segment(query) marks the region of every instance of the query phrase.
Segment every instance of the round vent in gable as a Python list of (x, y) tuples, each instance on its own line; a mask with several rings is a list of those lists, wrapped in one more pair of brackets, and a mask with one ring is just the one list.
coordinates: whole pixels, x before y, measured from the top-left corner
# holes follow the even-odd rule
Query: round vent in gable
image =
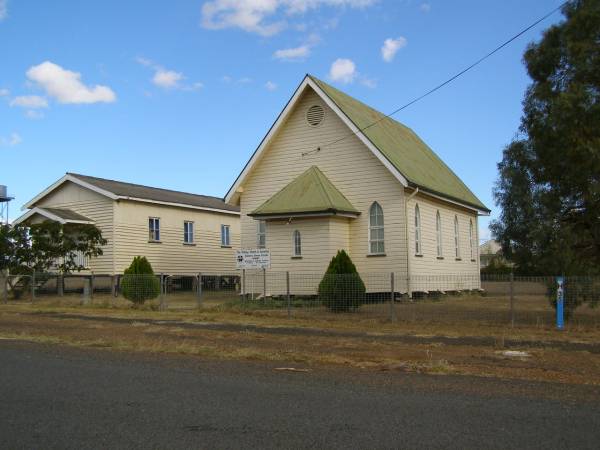
[(325, 112), (321, 105), (314, 105), (309, 107), (306, 114), (307, 122), (312, 126), (318, 126), (323, 120)]

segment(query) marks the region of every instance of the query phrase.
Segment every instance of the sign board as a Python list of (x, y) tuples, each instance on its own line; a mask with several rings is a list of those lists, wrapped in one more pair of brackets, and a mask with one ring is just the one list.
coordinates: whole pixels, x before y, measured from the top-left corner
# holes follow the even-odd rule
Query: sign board
[(271, 265), (270, 256), (270, 250), (262, 248), (260, 249), (254, 249), (236, 250), (236, 263), (238, 269), (269, 269)]

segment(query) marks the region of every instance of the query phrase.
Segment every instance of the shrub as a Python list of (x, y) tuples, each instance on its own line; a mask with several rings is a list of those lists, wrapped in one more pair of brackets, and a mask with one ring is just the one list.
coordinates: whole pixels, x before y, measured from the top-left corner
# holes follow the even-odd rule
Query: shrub
[(364, 301), (366, 291), (365, 286), (349, 256), (344, 250), (340, 250), (332, 259), (324, 276), (319, 285), (318, 291), (322, 302), (328, 309), (334, 312), (345, 312), (357, 310)]
[(137, 256), (133, 260), (129, 268), (125, 270), (123, 278), (121, 282), (121, 291), (124, 297), (134, 303), (142, 304), (147, 300), (156, 298), (160, 293), (160, 282), (154, 274), (151, 264), (145, 257)]

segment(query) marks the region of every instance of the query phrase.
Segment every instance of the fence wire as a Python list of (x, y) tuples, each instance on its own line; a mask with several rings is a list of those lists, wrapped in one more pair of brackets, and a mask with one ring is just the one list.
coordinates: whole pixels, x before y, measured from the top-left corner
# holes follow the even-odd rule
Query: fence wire
[[(435, 275), (406, 277), (398, 273), (365, 273), (358, 275), (327, 275), (311, 273), (247, 270), (228, 273), (165, 274), (147, 275), (52, 274), (46, 273), (0, 276), (0, 299), (4, 302), (52, 302), (60, 304), (104, 305), (114, 307), (136, 307), (161, 310), (188, 311), (215, 309), (283, 317), (307, 321), (334, 320), (364, 321), (376, 324), (384, 322), (413, 323), (437, 323), (457, 326), (484, 325), (552, 327), (556, 320), (556, 277), (515, 277), (511, 275)], [(600, 277), (566, 277), (564, 282), (565, 316), (568, 327), (600, 328)]]

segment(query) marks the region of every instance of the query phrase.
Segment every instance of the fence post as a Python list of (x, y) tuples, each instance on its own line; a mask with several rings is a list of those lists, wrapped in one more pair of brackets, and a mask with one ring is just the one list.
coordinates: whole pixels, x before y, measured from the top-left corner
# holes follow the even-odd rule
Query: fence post
[(6, 304), (8, 303), (8, 288), (9, 284), (8, 277), (9, 277), (8, 273), (7, 273), (4, 278), (4, 286), (3, 299), (3, 303)]
[(57, 292), (60, 297), (64, 296), (64, 275), (61, 271), (57, 277)]
[(111, 295), (113, 298), (116, 297), (116, 293), (115, 276), (113, 275), (112, 274), (110, 278), (111, 286)]
[(166, 285), (164, 275), (162, 272), (160, 275), (160, 289), (159, 306), (159, 310), (162, 311), (166, 310), (166, 304), (165, 306), (166, 300), (165, 298), (166, 294)]
[(395, 300), (395, 285), (394, 272), (391, 272), (390, 275), (391, 288), (390, 305), (390, 318), (392, 322), (396, 322), (397, 318), (396, 319)]
[(267, 279), (266, 272), (266, 268), (263, 268), (263, 301), (265, 301), (267, 296), (267, 283), (266, 285)]
[(286, 271), (286, 282), (287, 302), (287, 308), (288, 318), (291, 318), (291, 304), (290, 283), (290, 275), (289, 271)]
[(199, 309), (202, 305), (202, 274), (198, 272), (197, 279), (197, 305)]
[(92, 270), (90, 277), (90, 298), (93, 299), (95, 283), (95, 279), (93, 271)]
[(246, 270), (244, 269), (242, 269), (242, 302), (245, 303), (246, 299)]
[(31, 290), (32, 302), (36, 301), (35, 300), (35, 270), (32, 271), (31, 284)]
[(83, 276), (83, 283), (82, 304), (87, 306), (90, 302), (90, 297), (91, 279), (87, 277)]
[(514, 298), (514, 276), (513, 272), (511, 272), (509, 277), (510, 285), (510, 313), (511, 327), (514, 327), (515, 323)]
[(564, 277), (560, 276), (561, 277), (556, 277), (557, 288), (556, 309), (556, 325), (558, 330), (564, 330)]

